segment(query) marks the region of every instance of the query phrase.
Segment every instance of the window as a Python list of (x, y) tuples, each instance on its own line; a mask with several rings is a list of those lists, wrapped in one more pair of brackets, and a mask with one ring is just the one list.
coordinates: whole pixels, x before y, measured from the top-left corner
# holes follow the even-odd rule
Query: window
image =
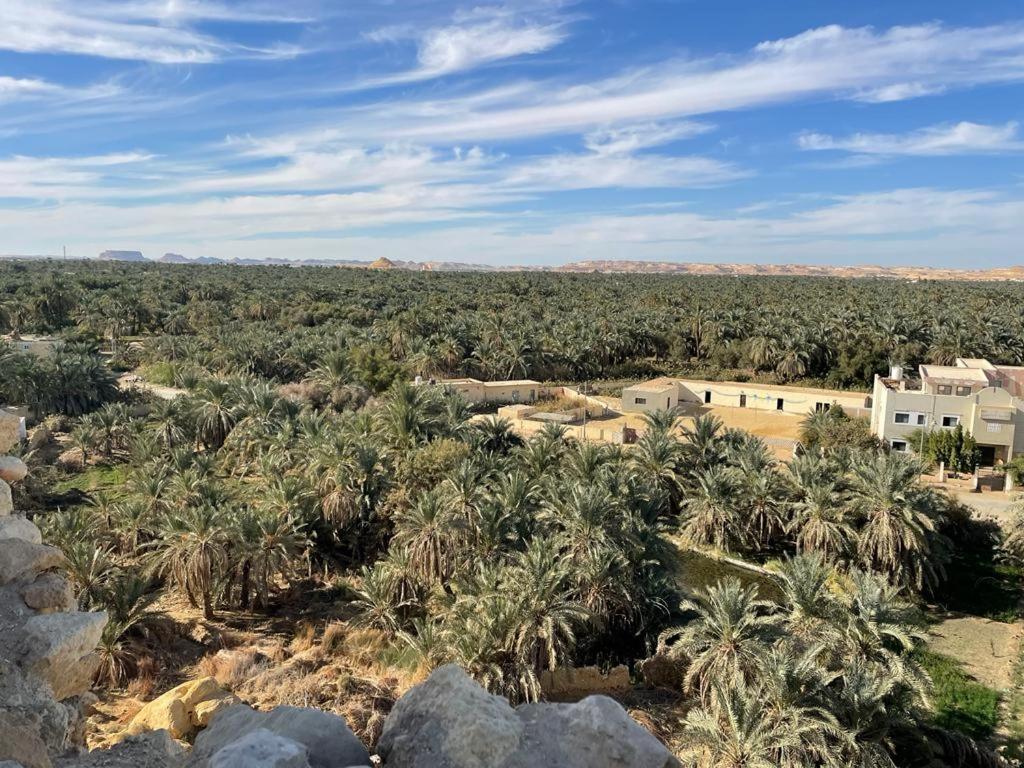
[(957, 415), (942, 415), (941, 425), (944, 427), (956, 427), (960, 422), (960, 417)]
[(712, 393), (709, 389), (704, 392), (704, 404), (710, 404), (712, 400)]
[(667, 399), (667, 403), (666, 407), (667, 409), (671, 409), (671, 397), (668, 397)]
[(971, 395), (971, 386), (957, 386), (956, 391), (956, 395), (962, 397)]
[(986, 424), (987, 428), (987, 432), (992, 433), (1000, 433), (1002, 425), (997, 422), (990, 422)]
[(825, 411), (829, 409), (829, 404), (824, 402), (815, 402), (815, 412), (821, 412)]
[(941, 384), (936, 386), (936, 391), (938, 395), (952, 395), (952, 386), (947, 384)]
[(918, 425), (926, 425), (926, 418), (925, 414), (921, 413), (914, 414), (915, 418), (914, 423)]
[(740, 394), (739, 399), (739, 407), (741, 408), (745, 408), (747, 404), (746, 394)]
[(776, 410), (780, 411), (784, 410), (784, 399), (782, 398), (777, 398), (776, 405)]
[(893, 451), (901, 452), (905, 452), (907, 449), (907, 442), (902, 440), (891, 440), (891, 447)]
[(907, 412), (896, 412), (894, 416), (894, 423), (899, 424), (910, 424), (910, 414)]
[(645, 397), (635, 397), (634, 400), (634, 404), (640, 405), (644, 405), (648, 402), (647, 401)]

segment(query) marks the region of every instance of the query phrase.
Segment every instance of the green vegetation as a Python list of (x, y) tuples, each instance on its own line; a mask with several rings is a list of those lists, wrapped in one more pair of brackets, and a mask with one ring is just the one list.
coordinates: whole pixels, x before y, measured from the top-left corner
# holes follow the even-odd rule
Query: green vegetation
[[(115, 360), (183, 393), (129, 404), (104, 384), (110, 369), (80, 357), (81, 367), (104, 372), (85, 393), (26, 397), (45, 411), (67, 413), (60, 436), (83, 470), (54, 490), (85, 502), (39, 511), (48, 539), (63, 548), (83, 607), (106, 607), (114, 618), (103, 642), (102, 680), (120, 686), (140, 668), (154, 599), (175, 594), (198, 615), (269, 614), (302, 595), (330, 595), (395, 665), (422, 670), (457, 661), (486, 686), (517, 701), (537, 699), (541, 672), (563, 665), (630, 663), (658, 653), (680, 669), (684, 756), (700, 765), (860, 766), (996, 765), (970, 738), (983, 734), (982, 695), (943, 671), (933, 689), (921, 661), (923, 599), (966, 600), (948, 569), (992, 568), (997, 539), (974, 547), (982, 533), (951, 498), (921, 483), (917, 458), (887, 452), (867, 435), (864, 423), (833, 409), (807, 417), (801, 455), (780, 462), (762, 440), (704, 416), (678, 431), (675, 412), (650, 413), (642, 438), (631, 447), (578, 443), (550, 424), (526, 440), (500, 418), (471, 419), (471, 408), (441, 388), (406, 384), (413, 373), (576, 381), (698, 369), (863, 386), (890, 362), (979, 354), (1010, 362), (1020, 359), (1010, 338), (943, 314), (945, 305), (971, 306), (970, 318), (1007, 317), (1020, 287), (792, 279), (713, 279), (533, 274), (427, 274), (352, 270), (92, 264), (0, 263), (0, 302), (7, 327), (62, 332), (70, 342), (52, 363), (10, 355), (19, 393), (47, 390), (44, 368), (101, 340), (114, 346)], [(701, 552), (746, 558), (778, 572), (770, 588), (731, 578), (708, 578)], [(678, 586), (694, 570), (686, 601)]]
[(917, 654), (921, 665), (932, 680), (933, 715), (932, 721), (940, 727), (958, 731), (978, 740), (989, 739), (998, 722), (999, 693), (979, 683), (964, 672), (961, 664), (954, 659), (935, 653), (922, 651)]

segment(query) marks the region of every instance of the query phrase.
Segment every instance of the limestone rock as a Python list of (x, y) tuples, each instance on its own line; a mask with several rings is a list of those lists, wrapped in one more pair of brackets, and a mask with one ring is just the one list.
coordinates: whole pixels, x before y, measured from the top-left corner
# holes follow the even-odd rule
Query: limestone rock
[(377, 748), (387, 768), (469, 768), (473, 766), (497, 766), (504, 768), (678, 768), (679, 762), (656, 738), (631, 719), (622, 707), (606, 696), (591, 696), (575, 704), (529, 704), (513, 710), (503, 698), (488, 694), (455, 665), (450, 665), (437, 669), (426, 682), (412, 689), (397, 703), (387, 719)]
[(33, 675), (29, 675), (13, 662), (0, 659), (0, 712), (15, 712), (30, 719), (34, 725), (35, 731), (51, 755), (61, 753), (68, 747), (75, 713), (73, 708), (54, 700), (52, 693), (46, 683)]
[(191, 717), (193, 725), (199, 728), (204, 728), (208, 726), (215, 715), (219, 712), (232, 706), (242, 703), (240, 699), (232, 694), (228, 694), (219, 698), (203, 701), (196, 704)]
[(9, 711), (0, 711), (0, 760), (17, 762), (26, 768), (50, 768), (51, 763), (46, 746), (39, 735), (37, 726), (31, 718), (17, 712)]
[(310, 768), (307, 749), (303, 745), (263, 728), (256, 728), (240, 738), (221, 748), (210, 760), (209, 765), (213, 768)]
[(10, 515), (13, 511), (13, 501), (10, 487), (5, 480), (0, 479), (0, 516)]
[[(211, 676), (184, 683), (166, 692), (143, 707), (130, 722), (126, 732), (130, 734), (138, 734), (147, 731), (163, 729), (168, 731), (173, 738), (182, 739), (191, 735), (196, 730), (196, 707), (204, 702), (217, 700), (230, 696)], [(207, 711), (209, 716), (213, 714)]]
[(59, 574), (53, 572), (41, 574), (31, 583), (22, 588), (21, 593), (23, 598), (28, 606), (43, 613), (58, 611), (66, 612), (75, 610), (76, 604), (72, 587), (66, 578)]
[(28, 468), (22, 460), (13, 456), (0, 456), (0, 480), (4, 481), (9, 485), (20, 481), (24, 479), (28, 472)]
[(42, 543), (42, 536), (40, 531), (36, 525), (31, 521), (24, 517), (14, 515), (0, 517), (0, 539), (20, 539), (37, 545)]
[(24, 669), (37, 675), (50, 684), (56, 699), (60, 700), (83, 693), (88, 690), (99, 663), (99, 657), (94, 652), (107, 622), (106, 612), (72, 612), (46, 614), (33, 616), (24, 625), (26, 655), (21, 663)]
[(573, 704), (529, 704), (518, 707), (516, 712), (526, 727), (525, 747), (512, 763), (517, 768), (539, 765), (563, 768), (673, 768), (680, 765), (674, 756), (649, 732), (635, 722), (617, 702), (603, 695), (593, 695)]
[(255, 730), (262, 729), (300, 744), (307, 750), (309, 765), (313, 768), (348, 768), (352, 766), (370, 765), (367, 751), (341, 718), (336, 715), (318, 710), (284, 706), (279, 706), (269, 712), (260, 712), (242, 704), (220, 712), (206, 729), (200, 732), (195, 742), (187, 768), (212, 768), (214, 756), (224, 747)]
[(9, 583), (15, 579), (27, 575), (32, 575), (60, 565), (63, 561), (63, 556), (59, 549), (45, 545), (35, 544), (20, 538), (0, 539), (0, 586)]
[(56, 768), (179, 768), (183, 765), (186, 755), (185, 749), (164, 730), (158, 730), (134, 736), (129, 736), (119, 743), (105, 749), (97, 749), (80, 756), (71, 756), (57, 761)]
[(426, 681), (410, 690), (397, 702), (386, 720), (377, 750), (389, 768), (468, 768), (472, 766), (503, 766), (519, 750), (525, 730), (515, 711), (504, 698), (489, 694), (456, 665), (445, 665), (434, 671)]

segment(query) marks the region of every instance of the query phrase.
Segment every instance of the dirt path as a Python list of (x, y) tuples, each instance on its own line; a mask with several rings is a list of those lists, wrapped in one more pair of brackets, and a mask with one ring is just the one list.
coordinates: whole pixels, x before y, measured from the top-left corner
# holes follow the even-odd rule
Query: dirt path
[(117, 381), (119, 388), (123, 390), (135, 389), (149, 392), (162, 399), (168, 400), (172, 400), (182, 395), (187, 394), (187, 390), (173, 387), (168, 387), (155, 384), (146, 381), (136, 374), (131, 373), (127, 373), (120, 376)]
[(984, 685), (1000, 691), (1007, 691), (1011, 686), (1014, 666), (1024, 631), (1024, 622), (1009, 624), (978, 617), (962, 615), (946, 618), (932, 628), (928, 647), (933, 651), (954, 658), (963, 663), (967, 672)]

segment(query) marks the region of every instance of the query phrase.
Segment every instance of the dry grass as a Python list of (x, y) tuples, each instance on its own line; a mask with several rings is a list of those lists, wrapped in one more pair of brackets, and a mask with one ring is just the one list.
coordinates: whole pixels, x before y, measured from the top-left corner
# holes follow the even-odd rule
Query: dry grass
[(313, 623), (306, 621), (298, 622), (295, 634), (289, 646), (291, 653), (298, 653), (309, 650), (314, 646), (316, 637), (316, 629)]
[(222, 687), (233, 691), (239, 688), (256, 675), (260, 674), (270, 667), (270, 660), (263, 656), (254, 649), (219, 651), (200, 660), (197, 669), (198, 675), (204, 677), (213, 677)]
[(330, 622), (324, 629), (321, 640), (321, 648), (323, 652), (330, 655), (334, 655), (343, 647), (348, 635), (348, 626), (343, 622)]

